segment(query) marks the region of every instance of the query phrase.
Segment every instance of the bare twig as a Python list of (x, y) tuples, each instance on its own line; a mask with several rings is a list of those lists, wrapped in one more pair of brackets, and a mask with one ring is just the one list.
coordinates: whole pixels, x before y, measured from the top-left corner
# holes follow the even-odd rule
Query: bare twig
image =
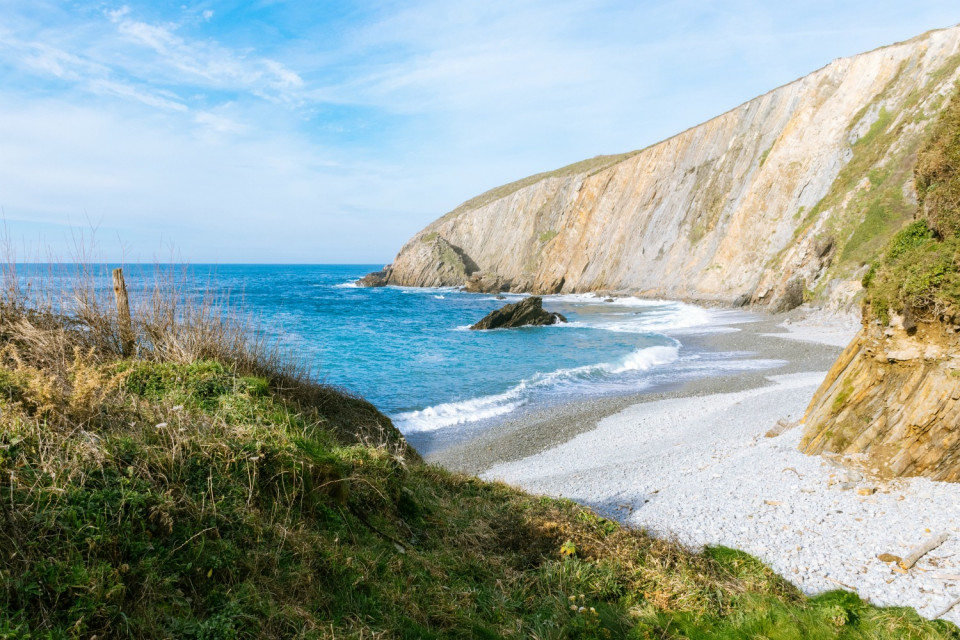
[(209, 527), (195, 534), (179, 545), (172, 550), (171, 549), (170, 555), (171, 555), (182, 548), (188, 544), (193, 540), (199, 536), (211, 530), (215, 529), (215, 527)]
[(938, 619), (945, 615), (949, 612), (956, 606), (960, 603), (960, 598), (956, 598), (956, 599), (952, 601), (942, 610), (933, 617), (933, 619)]
[(846, 584), (834, 579), (825, 576), (825, 579), (838, 585), (852, 591), (857, 592), (856, 588)]

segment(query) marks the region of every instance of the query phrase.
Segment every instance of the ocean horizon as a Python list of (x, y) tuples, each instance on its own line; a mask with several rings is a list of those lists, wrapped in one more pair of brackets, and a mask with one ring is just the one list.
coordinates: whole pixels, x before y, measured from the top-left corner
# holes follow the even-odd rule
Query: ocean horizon
[[(749, 352), (714, 352), (692, 346), (687, 337), (711, 332), (737, 330), (730, 325), (750, 319), (746, 312), (712, 309), (676, 301), (577, 294), (543, 296), (545, 308), (564, 314), (570, 322), (551, 326), (474, 332), (467, 328), (493, 310), (521, 299), (527, 294), (475, 294), (455, 288), (359, 287), (354, 282), (381, 264), (123, 264), (132, 304), (146, 299), (158, 279), (175, 274), (178, 288), (186, 295), (199, 297), (207, 293), (229, 297), (239, 309), (253, 316), (266, 336), (308, 369), (317, 380), (368, 399), (421, 449), (437, 449), (473, 436), (497, 422), (523, 412), (597, 397), (641, 394), (694, 379), (779, 366), (781, 361), (751, 358)], [(82, 267), (106, 296), (111, 290), (110, 271), (116, 264), (65, 264), (21, 263), (17, 274), (24, 283), (42, 279), (46, 287), (75, 277)]]

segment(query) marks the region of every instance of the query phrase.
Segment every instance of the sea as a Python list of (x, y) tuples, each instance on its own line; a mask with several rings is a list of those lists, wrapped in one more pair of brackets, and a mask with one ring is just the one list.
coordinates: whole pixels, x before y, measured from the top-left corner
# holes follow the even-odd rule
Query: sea
[[(226, 295), (259, 323), (265, 335), (310, 369), (318, 381), (345, 389), (374, 403), (424, 454), (467, 439), (505, 419), (557, 405), (602, 397), (649, 393), (698, 378), (777, 367), (784, 362), (756, 358), (749, 352), (713, 352), (694, 337), (712, 332), (737, 330), (735, 324), (751, 319), (747, 313), (704, 308), (682, 302), (623, 297), (613, 299), (590, 294), (544, 296), (544, 309), (562, 313), (570, 322), (552, 326), (472, 332), (468, 327), (491, 311), (525, 296), (465, 293), (457, 288), (357, 287), (356, 280), (382, 265), (230, 265), (171, 266), (135, 265), (124, 267), (131, 300), (150, 295), (158, 271), (177, 269), (181, 289), (198, 296), (207, 291)], [(19, 276), (24, 281), (73, 277), (67, 266), (21, 265)], [(110, 291), (110, 265), (89, 269), (105, 294)]]

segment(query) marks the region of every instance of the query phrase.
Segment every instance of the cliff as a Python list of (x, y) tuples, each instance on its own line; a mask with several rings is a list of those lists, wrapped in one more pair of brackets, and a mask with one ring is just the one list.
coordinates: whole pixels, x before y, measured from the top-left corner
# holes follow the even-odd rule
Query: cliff
[(960, 481), (960, 340), (956, 327), (937, 322), (922, 323), (908, 333), (899, 317), (893, 326), (885, 326), (879, 321), (869, 321), (835, 364), (811, 403), (804, 420), (806, 428), (800, 449), (808, 453), (863, 454), (866, 468), (878, 470), (883, 476), (925, 476), (944, 481)]
[(635, 153), (599, 157), (501, 187), (474, 198), (426, 227), (406, 243), (385, 273), (386, 283), (411, 286), (462, 285), (473, 279), (474, 286), (544, 293), (613, 290), (665, 297), (791, 306), (803, 295), (846, 306), (859, 290), (860, 270), (912, 215), (914, 201), (912, 166), (928, 119), (938, 113), (957, 76), (960, 57), (960, 27), (954, 27), (836, 62), (678, 135)]
[(806, 429), (800, 448), (809, 453), (832, 452), (862, 454), (870, 466), (893, 476), (920, 475), (947, 481), (960, 481), (960, 260), (960, 89), (942, 113), (917, 158), (915, 178), (920, 201), (915, 213), (918, 219), (897, 234), (886, 251), (865, 276), (864, 327), (831, 370), (809, 406), (805, 419)]

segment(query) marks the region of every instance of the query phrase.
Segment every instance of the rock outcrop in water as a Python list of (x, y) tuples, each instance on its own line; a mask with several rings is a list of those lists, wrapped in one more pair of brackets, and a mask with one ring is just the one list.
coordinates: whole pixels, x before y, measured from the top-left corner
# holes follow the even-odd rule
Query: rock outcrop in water
[(357, 281), (356, 285), (363, 287), (377, 288), (387, 286), (389, 282), (389, 267), (383, 270), (370, 273)]
[(800, 294), (847, 305), (859, 290), (860, 271), (912, 213), (915, 196), (912, 178), (913, 159), (929, 118), (939, 111), (956, 78), (960, 55), (960, 28), (954, 27), (839, 61), (649, 148), (623, 155), (599, 157), (500, 187), (470, 200), (425, 228), (402, 248), (389, 272), (389, 283), (412, 286), (465, 285), (475, 271), (516, 291), (547, 293), (610, 290), (669, 297), (790, 307)]
[(470, 327), (471, 330), (486, 330), (502, 328), (513, 328), (525, 326), (545, 326), (567, 321), (563, 315), (555, 312), (548, 312), (542, 308), (542, 298), (533, 296), (515, 303), (509, 304), (492, 312), (475, 324)]

